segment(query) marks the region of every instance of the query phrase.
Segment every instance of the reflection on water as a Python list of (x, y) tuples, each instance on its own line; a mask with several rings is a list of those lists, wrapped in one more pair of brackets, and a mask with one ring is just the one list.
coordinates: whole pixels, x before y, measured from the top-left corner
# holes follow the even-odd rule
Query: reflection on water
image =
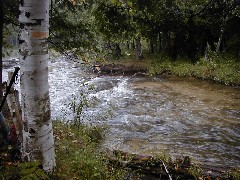
[(175, 157), (180, 155), (182, 156), (189, 155), (198, 162), (222, 166), (235, 167), (240, 165), (240, 145), (239, 141), (240, 137), (240, 89), (236, 87), (229, 87), (189, 78), (159, 77), (152, 78), (148, 77), (141, 78), (116, 76), (112, 77), (105, 76), (97, 77), (91, 74), (87, 74), (83, 72), (79, 68), (75, 68), (72, 62), (64, 61), (60, 59), (49, 64), (51, 105), (52, 111), (52, 117), (56, 118), (62, 115), (61, 109), (66, 108), (68, 103), (72, 101), (72, 95), (79, 95), (87, 85), (83, 86), (83, 83), (90, 85), (94, 84), (94, 90), (88, 93), (89, 102), (95, 105), (86, 109), (85, 114), (85, 121), (91, 121), (91, 123), (106, 124), (110, 127), (103, 146), (114, 149), (118, 148), (124, 151), (129, 151), (134, 153), (151, 154), (155, 154), (166, 153)]

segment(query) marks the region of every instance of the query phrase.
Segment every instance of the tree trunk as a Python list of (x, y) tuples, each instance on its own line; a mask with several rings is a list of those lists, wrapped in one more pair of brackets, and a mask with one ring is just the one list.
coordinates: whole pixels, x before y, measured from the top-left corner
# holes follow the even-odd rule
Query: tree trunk
[(5, 150), (6, 150), (7, 146), (7, 142), (9, 131), (9, 129), (7, 125), (3, 116), (2, 112), (0, 112), (0, 151)]
[(135, 41), (136, 43), (136, 59), (139, 60), (142, 58), (142, 54), (141, 41), (140, 37), (137, 37)]
[(149, 53), (154, 54), (154, 42), (153, 38), (151, 38), (149, 44)]
[(114, 58), (118, 60), (121, 56), (121, 49), (119, 43), (115, 43), (113, 53)]
[(21, 90), (23, 122), (24, 125), (23, 130), (23, 150), (22, 155), (24, 160), (31, 161), (38, 160), (42, 163), (44, 170), (51, 172), (54, 168), (56, 164), (55, 163), (54, 140), (53, 135), (52, 122), (50, 118), (50, 104), (49, 95), (48, 72), (48, 61), (49, 57), (48, 52), (48, 46), (47, 39), (49, 35), (49, 10), (50, 0), (22, 0), (20, 6), (20, 13), (19, 20), (21, 24), (20, 39), (19, 38), (20, 50), (21, 82), (20, 86)]
[(169, 45), (168, 31), (163, 31), (162, 44), (162, 48), (161, 48), (164, 52), (168, 49)]
[(162, 50), (162, 38), (161, 34), (163, 33), (159, 32), (158, 39), (158, 52), (161, 52)]
[[(19, 105), (16, 103), (18, 103), (16, 99), (16, 93), (18, 96), (17, 90), (13, 89), (15, 88), (13, 87), (12, 86), (10, 92), (7, 97), (7, 102), (11, 115), (13, 119), (14, 124), (16, 129), (17, 137), (20, 143), (21, 141), (22, 143), (22, 126), (23, 126), (20, 113), (19, 110)], [(8, 72), (8, 84), (10, 84), (11, 79), (13, 75), (13, 72)]]
[(130, 49), (130, 45), (128, 40), (126, 43), (126, 49), (129, 50)]
[(223, 37), (226, 24), (228, 20), (228, 15), (224, 18), (223, 19), (223, 23), (221, 27), (220, 33), (218, 41), (216, 48), (216, 53), (218, 53), (220, 49), (221, 44)]
[(131, 44), (131, 49), (135, 49), (135, 44), (134, 39)]
[(3, 8), (3, 4), (1, 1), (0, 6), (0, 101), (1, 101), (3, 97), (2, 78), (2, 65), (3, 49), (3, 27), (4, 19)]

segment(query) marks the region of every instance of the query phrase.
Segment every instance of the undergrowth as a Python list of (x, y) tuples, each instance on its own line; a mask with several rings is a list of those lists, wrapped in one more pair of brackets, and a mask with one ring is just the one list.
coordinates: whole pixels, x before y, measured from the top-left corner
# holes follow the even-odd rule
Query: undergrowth
[(19, 160), (12, 159), (9, 155), (11, 150), (10, 145), (8, 151), (0, 153), (1, 162), (0, 167), (0, 179), (6, 180), (13, 179), (22, 179), (20, 180), (28, 179), (32, 179), (36, 180), (41, 179), (85, 179), (89, 180), (122, 179), (127, 171), (123, 168), (117, 167), (117, 168), (109, 164), (109, 161), (106, 155), (106, 152), (100, 150), (100, 143), (104, 136), (104, 130), (106, 129), (98, 126), (86, 125), (82, 124), (77, 126), (73, 123), (66, 123), (63, 121), (57, 120), (53, 122), (54, 128), (55, 148), (56, 158), (56, 162), (57, 166), (52, 174), (48, 174), (44, 172), (40, 163), (38, 162), (21, 162), (19, 158)]
[(110, 169), (108, 165), (108, 160), (103, 152), (99, 151), (99, 144), (104, 137), (103, 134), (104, 129), (102, 127), (85, 125), (77, 126), (73, 124), (66, 124), (60, 121), (54, 121), (54, 130), (56, 154), (57, 166), (56, 170), (52, 178), (76, 179), (121, 179), (123, 174), (124, 174), (124, 170), (120, 169), (116, 170)]
[(183, 76), (194, 77), (207, 80), (212, 80), (218, 83), (229, 85), (240, 85), (240, 61), (236, 57), (229, 55), (219, 55), (212, 53), (206, 58), (204, 57), (199, 59), (196, 63), (192, 63), (188, 60), (183, 58), (178, 58), (175, 60), (163, 55), (156, 57), (150, 59), (148, 67), (148, 75), (152, 76), (160, 74), (174, 74), (179, 76)]

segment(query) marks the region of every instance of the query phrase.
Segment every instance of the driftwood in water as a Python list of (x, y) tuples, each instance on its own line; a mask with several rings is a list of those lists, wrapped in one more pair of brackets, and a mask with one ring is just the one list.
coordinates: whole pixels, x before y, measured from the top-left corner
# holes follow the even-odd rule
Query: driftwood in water
[(223, 171), (218, 168), (211, 168), (206, 166), (202, 167), (197, 166), (190, 162), (190, 158), (187, 156), (182, 159), (178, 159), (173, 162), (170, 158), (166, 161), (162, 160), (161, 158), (148, 155), (143, 155), (133, 154), (117, 150), (113, 150), (108, 152), (108, 157), (109, 161), (112, 166), (118, 166), (123, 167), (129, 169), (134, 174), (138, 174), (141, 176), (147, 177), (151, 179), (164, 179), (173, 180), (171, 179), (186, 180), (205, 179), (209, 180), (228, 179), (227, 177), (223, 175)]

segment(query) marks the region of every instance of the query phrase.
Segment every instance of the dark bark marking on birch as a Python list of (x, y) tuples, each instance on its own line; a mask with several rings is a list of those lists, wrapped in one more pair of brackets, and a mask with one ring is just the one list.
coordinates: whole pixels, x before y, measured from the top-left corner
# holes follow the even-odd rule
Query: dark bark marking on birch
[(25, 16), (28, 18), (29, 18), (31, 14), (29, 13), (31, 12), (25, 12)]
[(37, 132), (32, 128), (30, 128), (29, 131), (30, 134), (35, 134)]
[(20, 5), (23, 6), (24, 6), (24, 0), (20, 0)]
[(25, 121), (23, 121), (23, 125), (25, 133), (26, 132), (28, 132), (28, 123)]

